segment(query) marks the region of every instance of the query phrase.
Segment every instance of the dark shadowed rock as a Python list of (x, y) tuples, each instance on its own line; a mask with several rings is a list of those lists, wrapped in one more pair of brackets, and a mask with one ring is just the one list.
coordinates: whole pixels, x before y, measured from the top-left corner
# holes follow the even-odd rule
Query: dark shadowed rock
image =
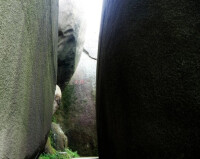
[(0, 122), (0, 159), (15, 159), (34, 158), (44, 148), (51, 123), (52, 113), (52, 107), (56, 82), (57, 57), (56, 53), (57, 43), (57, 38), (58, 2), (55, 0), (35, 0), (31, 1), (17, 0), (8, 0), (4, 1), (0, 1)]
[(99, 156), (103, 159), (108, 159), (112, 158), (117, 159), (133, 158), (142, 159), (190, 159), (199, 157), (200, 141), (200, 37), (200, 3), (195, 0), (117, 0), (111, 1), (105, 0), (101, 30), (98, 64), (97, 91), (97, 113), (99, 144)]
[(85, 35), (85, 27), (84, 10), (81, 6), (82, 0), (59, 0), (59, 26), (58, 37), (59, 35), (58, 44), (58, 69), (57, 82), (59, 86), (63, 89), (65, 85), (65, 83), (69, 81), (76, 68), (80, 58), (80, 56), (83, 50), (83, 47)]

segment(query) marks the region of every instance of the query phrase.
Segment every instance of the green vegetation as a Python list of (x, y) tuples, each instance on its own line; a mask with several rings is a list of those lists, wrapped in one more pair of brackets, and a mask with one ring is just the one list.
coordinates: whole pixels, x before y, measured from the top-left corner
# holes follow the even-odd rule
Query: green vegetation
[(52, 145), (51, 142), (52, 144), (51, 139), (49, 136), (45, 147), (45, 148), (49, 154), (55, 154), (56, 152), (56, 151)]
[(62, 94), (63, 95), (62, 100), (62, 107), (63, 107), (65, 112), (67, 112), (71, 104), (77, 100), (77, 97), (74, 96), (74, 85), (67, 85)]
[[(61, 151), (56, 151), (55, 146), (54, 140), (53, 139), (53, 135), (52, 131), (50, 131), (46, 146), (48, 150), (46, 151), (49, 153), (44, 153), (40, 155), (39, 159), (69, 159), (73, 158), (80, 157), (77, 153), (78, 152), (73, 152), (73, 151), (69, 149), (65, 149), (65, 151), (59, 152)], [(78, 99), (74, 96), (74, 86), (72, 85), (68, 85), (63, 92), (62, 102), (61, 105), (60, 109), (63, 109), (65, 113), (66, 111), (67, 113), (68, 109), (72, 103), (73, 102)], [(52, 118), (52, 122), (56, 123), (63, 119), (61, 118), (60, 120), (60, 113), (62, 113), (62, 111), (58, 110), (57, 111), (53, 116)]]
[(68, 149), (66, 149), (67, 154), (72, 157), (77, 158), (75, 157), (80, 157), (77, 153), (77, 151), (73, 152), (72, 150)]
[(80, 156), (76, 153), (78, 152), (73, 152), (69, 149), (66, 149), (65, 152), (59, 152), (57, 151), (53, 154), (44, 154), (40, 155), (39, 159), (69, 159), (78, 157)]
[(69, 159), (73, 158), (80, 157), (77, 153), (78, 152), (73, 152), (73, 151), (69, 149), (65, 149), (65, 151), (61, 152), (60, 151), (56, 151), (54, 147), (53, 136), (52, 132), (50, 130), (49, 136), (47, 142), (46, 149), (48, 149), (48, 153), (44, 153), (40, 155), (39, 159)]
[(51, 147), (55, 148), (55, 144), (53, 138), (53, 134), (51, 130), (50, 129), (49, 137), (48, 137), (50, 141)]
[(61, 104), (59, 108), (55, 113), (53, 117), (52, 122), (59, 123), (66, 123), (67, 121), (67, 117), (65, 117), (68, 112), (70, 107), (77, 99), (78, 98), (74, 95), (75, 91), (74, 85), (67, 85), (63, 91), (62, 92), (62, 100)]
[(57, 123), (56, 117), (54, 115), (52, 118), (52, 122)]

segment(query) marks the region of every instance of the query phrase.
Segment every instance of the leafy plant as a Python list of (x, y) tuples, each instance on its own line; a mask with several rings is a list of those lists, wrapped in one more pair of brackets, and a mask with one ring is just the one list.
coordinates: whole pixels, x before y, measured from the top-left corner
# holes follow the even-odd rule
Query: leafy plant
[(77, 152), (78, 151), (73, 152), (72, 150), (68, 149), (66, 149), (67, 154), (71, 157), (75, 158), (76, 157), (80, 157)]
[(65, 150), (66, 154), (62, 152), (63, 153), (58, 152), (58, 151), (54, 154), (44, 154), (44, 153), (40, 155), (39, 159), (69, 159), (77, 157), (81, 157), (76, 153), (78, 152), (74, 152), (69, 149), (67, 149)]
[(54, 115), (52, 118), (52, 122), (57, 123), (56, 117)]

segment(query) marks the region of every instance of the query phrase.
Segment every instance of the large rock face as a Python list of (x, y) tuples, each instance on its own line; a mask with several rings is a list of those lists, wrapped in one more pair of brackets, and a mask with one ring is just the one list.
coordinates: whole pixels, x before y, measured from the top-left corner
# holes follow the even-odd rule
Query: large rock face
[(80, 62), (72, 78), (69, 83), (66, 87), (63, 93), (63, 107), (60, 108), (56, 114), (56, 117), (66, 135), (68, 136), (69, 142), (69, 147), (75, 151), (77, 151), (82, 156), (97, 156), (97, 146), (96, 123), (96, 111), (95, 107), (96, 93), (96, 60), (89, 58), (84, 52), (81, 57)]
[(59, 86), (63, 89), (65, 85), (65, 83), (69, 81), (76, 68), (80, 58), (81, 52), (82, 54), (83, 49), (85, 30), (84, 8), (83, 8), (81, 4), (84, 1), (80, 0), (59, 0), (59, 29), (58, 36), (59, 34), (58, 49), (58, 71), (57, 82)]
[(52, 109), (56, 80), (56, 72), (57, 58), (56, 54), (57, 38), (58, 2), (55, 0), (33, 0), (29, 1), (15, 0), (7, 0), (5, 1), (0, 1), (0, 97), (0, 158), (20, 159), (29, 158), (34, 158), (43, 147), (46, 141), (46, 135), (50, 129), (52, 113)]
[(200, 141), (200, 56), (199, 48), (200, 44), (200, 3), (195, 0), (158, 0), (116, 0), (110, 1), (104, 0), (104, 7), (100, 40), (97, 85), (97, 113), (99, 144), (99, 154), (100, 158), (107, 159), (113, 158), (118, 159), (130, 158), (145, 159), (186, 159), (199, 157)]

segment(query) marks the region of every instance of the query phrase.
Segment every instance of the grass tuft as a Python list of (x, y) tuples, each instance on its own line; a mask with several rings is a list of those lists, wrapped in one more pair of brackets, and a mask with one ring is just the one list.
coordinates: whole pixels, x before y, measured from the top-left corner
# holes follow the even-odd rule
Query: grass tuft
[(55, 154), (46, 154), (44, 153), (40, 155), (39, 159), (69, 159), (73, 158), (80, 157), (77, 153), (78, 152), (74, 152), (69, 149), (67, 149), (65, 150), (66, 154), (63, 154), (63, 151), (62, 153), (57, 151), (56, 150)]

